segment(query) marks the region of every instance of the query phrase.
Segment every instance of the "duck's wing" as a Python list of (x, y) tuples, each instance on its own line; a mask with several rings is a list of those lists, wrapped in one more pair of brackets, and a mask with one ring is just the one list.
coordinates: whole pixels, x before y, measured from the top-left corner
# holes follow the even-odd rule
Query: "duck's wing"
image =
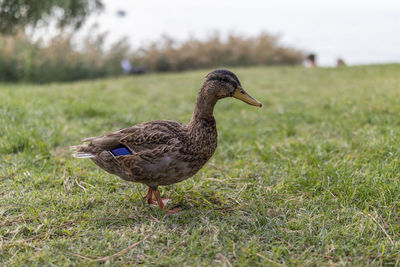
[(178, 144), (186, 139), (186, 127), (182, 124), (171, 121), (153, 121), (140, 124), (103, 135), (103, 136), (87, 138), (81, 141), (90, 143), (87, 145), (81, 145), (72, 147), (79, 153), (91, 154), (95, 155), (103, 151), (111, 151), (121, 146), (125, 146), (134, 154), (170, 145)]
[(165, 146), (169, 146), (183, 142), (186, 140), (186, 127), (179, 123), (171, 121), (154, 121), (150, 122), (124, 129), (119, 132), (124, 136), (118, 141), (122, 144), (126, 146), (136, 153), (139, 153), (146, 150), (151, 150)]

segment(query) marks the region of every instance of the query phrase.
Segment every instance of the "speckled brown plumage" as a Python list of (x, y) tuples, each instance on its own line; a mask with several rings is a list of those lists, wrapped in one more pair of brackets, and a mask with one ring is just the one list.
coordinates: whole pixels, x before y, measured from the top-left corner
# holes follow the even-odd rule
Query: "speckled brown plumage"
[[(192, 176), (202, 168), (214, 153), (217, 146), (217, 132), (215, 119), (213, 115), (213, 109), (218, 100), (226, 97), (233, 96), (251, 104), (255, 104), (234, 95), (235, 91), (243, 90), (238, 79), (232, 72), (224, 70), (218, 70), (208, 74), (199, 92), (192, 118), (187, 126), (177, 122), (157, 120), (140, 124), (103, 135), (99, 137), (88, 138), (82, 141), (90, 143), (81, 145), (75, 147), (77, 156), (84, 155), (92, 159), (99, 167), (128, 181), (143, 183), (150, 187), (150, 203), (151, 197), (151, 189), (156, 190), (158, 185), (168, 185), (182, 181)], [(131, 155), (113, 156), (109, 151), (123, 144), (133, 153)]]

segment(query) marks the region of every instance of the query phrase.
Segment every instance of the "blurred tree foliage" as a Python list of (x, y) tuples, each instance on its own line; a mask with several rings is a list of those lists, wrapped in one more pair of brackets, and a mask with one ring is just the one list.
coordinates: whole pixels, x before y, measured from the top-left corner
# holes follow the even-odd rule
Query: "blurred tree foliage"
[(66, 26), (72, 26), (75, 28), (79, 28), (90, 13), (102, 10), (103, 6), (102, 0), (41, 0), (37, 1), (33, 0), (0, 0), (0, 33), (12, 34), (16, 33), (19, 29), (29, 25), (30, 26), (35, 26), (39, 23), (47, 24), (52, 19), (56, 20), (58, 26), (62, 28)]

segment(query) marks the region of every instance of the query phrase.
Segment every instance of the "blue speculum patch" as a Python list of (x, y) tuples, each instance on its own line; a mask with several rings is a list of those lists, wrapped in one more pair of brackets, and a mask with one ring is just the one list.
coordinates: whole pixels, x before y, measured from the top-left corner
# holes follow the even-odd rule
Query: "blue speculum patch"
[(132, 154), (130, 150), (125, 146), (124, 145), (120, 145), (120, 146), (110, 151), (114, 156), (132, 155), (130, 154)]

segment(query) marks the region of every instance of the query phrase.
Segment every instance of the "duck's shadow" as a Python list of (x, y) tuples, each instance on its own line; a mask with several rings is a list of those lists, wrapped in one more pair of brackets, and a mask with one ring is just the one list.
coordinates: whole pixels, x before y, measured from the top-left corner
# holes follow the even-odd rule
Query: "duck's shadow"
[[(144, 199), (136, 199), (131, 201), (125, 202), (123, 206), (119, 206), (118, 203), (114, 203), (102, 211), (98, 210), (99, 214), (94, 214), (89, 220), (92, 227), (99, 228), (110, 227), (137, 226), (151, 222), (167, 225), (185, 224), (189, 225), (198, 224), (200, 218), (207, 221), (216, 223), (225, 217), (239, 217), (244, 211), (243, 207), (236, 203), (224, 203), (217, 197), (210, 196), (204, 197), (200, 200), (197, 198), (189, 198), (185, 196), (180, 201), (176, 201), (167, 204), (165, 210), (161, 210), (157, 205), (148, 205)], [(178, 212), (170, 214), (168, 210), (180, 209)], [(101, 216), (102, 212), (108, 216)]]

